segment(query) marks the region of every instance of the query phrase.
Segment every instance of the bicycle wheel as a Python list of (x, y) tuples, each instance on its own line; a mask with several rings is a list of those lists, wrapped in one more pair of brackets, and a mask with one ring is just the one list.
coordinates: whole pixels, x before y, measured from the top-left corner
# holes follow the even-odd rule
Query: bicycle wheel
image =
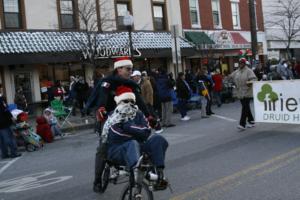
[(101, 176), (101, 183), (102, 193), (105, 192), (105, 191), (107, 188), (109, 182), (110, 172), (110, 167), (106, 161), (105, 164), (104, 169)]
[[(127, 185), (126, 185), (121, 195), (121, 200), (153, 200), (153, 192), (149, 190), (148, 186), (144, 183), (143, 183), (138, 186), (133, 187), (131, 188), (130, 183)], [(132, 191), (131, 196), (130, 195), (130, 188)]]

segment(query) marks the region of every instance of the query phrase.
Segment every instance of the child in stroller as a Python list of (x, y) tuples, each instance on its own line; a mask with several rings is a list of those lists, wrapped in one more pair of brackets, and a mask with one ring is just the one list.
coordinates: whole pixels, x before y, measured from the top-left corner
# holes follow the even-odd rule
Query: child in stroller
[(32, 128), (27, 122), (28, 118), (28, 114), (26, 113), (21, 110), (16, 109), (12, 111), (11, 112), (16, 121), (14, 129), (16, 136), (18, 146), (25, 146), (25, 149), (30, 152), (37, 150), (43, 147), (43, 142), (41, 137), (34, 132)]

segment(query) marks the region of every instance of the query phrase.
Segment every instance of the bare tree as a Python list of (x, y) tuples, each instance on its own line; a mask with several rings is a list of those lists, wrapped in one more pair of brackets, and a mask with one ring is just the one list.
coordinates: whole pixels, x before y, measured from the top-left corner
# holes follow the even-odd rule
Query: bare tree
[[(79, 0), (77, 10), (77, 16), (79, 20), (80, 32), (70, 32), (73, 41), (79, 46), (82, 53), (82, 60), (87, 63), (92, 64), (90, 65), (96, 66), (96, 60), (97, 51), (101, 43), (110, 39), (111, 35), (101, 34), (105, 30), (113, 26), (114, 20), (112, 16), (112, 10), (108, 8), (107, 4), (110, 0)], [(61, 10), (69, 11), (70, 7), (62, 5)]]
[(300, 1), (298, 0), (278, 0), (277, 2), (275, 1), (271, 1), (272, 5), (270, 5), (270, 12), (266, 13), (266, 27), (269, 28), (274, 28), (277, 30), (276, 31), (273, 35), (274, 38), (282, 41), (285, 43), (288, 56), (289, 60), (291, 57), (291, 49), (290, 51), (291, 44), (296, 38), (300, 37)]

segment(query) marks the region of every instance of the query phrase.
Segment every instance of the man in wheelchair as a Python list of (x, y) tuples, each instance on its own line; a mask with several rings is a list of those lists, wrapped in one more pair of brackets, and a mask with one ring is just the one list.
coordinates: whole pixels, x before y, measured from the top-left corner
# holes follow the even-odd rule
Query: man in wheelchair
[(164, 190), (169, 185), (165, 178), (163, 171), (165, 164), (165, 153), (168, 147), (168, 143), (165, 138), (160, 135), (155, 134), (151, 134), (151, 129), (147, 120), (144, 115), (135, 104), (135, 96), (130, 87), (121, 86), (116, 89), (116, 95), (114, 99), (116, 102), (117, 106), (108, 118), (103, 127), (102, 137), (107, 137), (107, 158), (113, 161), (127, 166), (130, 170), (134, 171), (138, 166), (136, 166), (142, 152), (148, 153), (153, 164), (157, 169), (158, 180), (156, 185), (154, 186), (156, 190)]

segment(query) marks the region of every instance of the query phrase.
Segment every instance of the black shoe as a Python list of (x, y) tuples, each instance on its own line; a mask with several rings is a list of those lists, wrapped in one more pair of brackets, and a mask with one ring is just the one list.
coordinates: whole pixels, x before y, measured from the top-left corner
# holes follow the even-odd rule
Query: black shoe
[(101, 187), (101, 184), (97, 183), (99, 184), (94, 184), (93, 187), (93, 191), (96, 193), (103, 193), (103, 191)]
[(7, 159), (11, 157), (8, 155), (2, 155), (1, 158), (3, 159)]
[(157, 172), (158, 176), (158, 180), (156, 184), (154, 185), (154, 189), (157, 190), (164, 190), (168, 187), (169, 183), (168, 182), (164, 176), (163, 170), (162, 169), (158, 169)]
[(174, 124), (170, 124), (166, 125), (166, 127), (173, 127), (177, 125)]
[(210, 114), (216, 114), (214, 112), (210, 112)]
[(22, 154), (20, 153), (16, 153), (16, 154), (9, 156), (12, 158), (14, 158), (22, 156)]

